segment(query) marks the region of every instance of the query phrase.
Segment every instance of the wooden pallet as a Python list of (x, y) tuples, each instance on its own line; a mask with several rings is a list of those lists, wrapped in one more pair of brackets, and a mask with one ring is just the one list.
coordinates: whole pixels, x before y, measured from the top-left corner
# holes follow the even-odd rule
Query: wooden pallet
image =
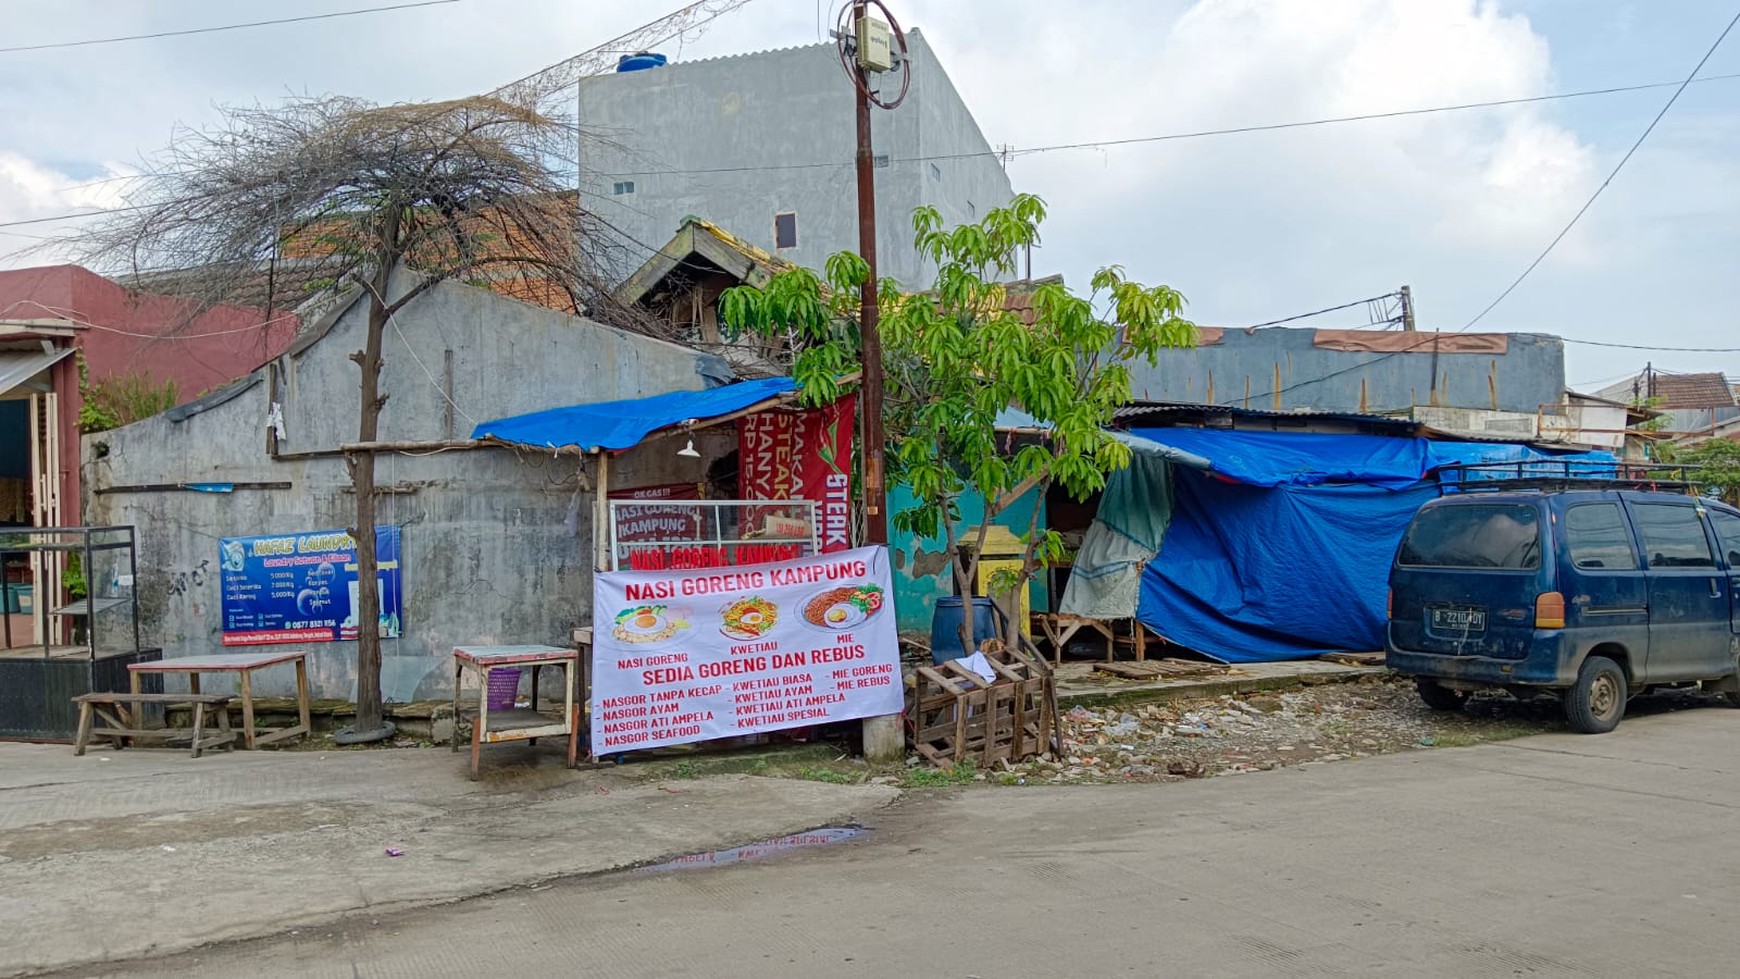
[(1224, 674), (1231, 671), (1226, 665), (1170, 658), (1137, 662), (1112, 662), (1095, 664), (1094, 672), (1131, 680), (1155, 680)]
[(1381, 652), (1339, 652), (1324, 655), (1318, 658), (1324, 661), (1353, 666), (1383, 666), (1385, 662), (1385, 654)]
[(1016, 761), (1042, 754), (1061, 743), (1054, 676), (1040, 659), (1005, 649), (1001, 641), (986, 641), (982, 649), (998, 678), (989, 682), (957, 661), (918, 668), (908, 710), (915, 752), (937, 767), (953, 767), (971, 758), (983, 768), (1002, 760)]

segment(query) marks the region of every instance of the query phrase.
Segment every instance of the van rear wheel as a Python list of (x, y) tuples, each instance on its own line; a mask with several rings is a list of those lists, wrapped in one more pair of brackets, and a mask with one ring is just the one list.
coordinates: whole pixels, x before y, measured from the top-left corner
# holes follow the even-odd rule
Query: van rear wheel
[(1453, 712), (1461, 710), (1467, 702), (1469, 694), (1465, 691), (1456, 690), (1442, 685), (1430, 679), (1418, 678), (1416, 682), (1416, 689), (1422, 701), (1431, 709), (1436, 711)]
[(1627, 682), (1623, 671), (1615, 661), (1602, 656), (1590, 656), (1585, 660), (1574, 685), (1564, 693), (1564, 709), (1570, 727), (1580, 733), (1605, 733), (1614, 729), (1622, 718), (1628, 697)]

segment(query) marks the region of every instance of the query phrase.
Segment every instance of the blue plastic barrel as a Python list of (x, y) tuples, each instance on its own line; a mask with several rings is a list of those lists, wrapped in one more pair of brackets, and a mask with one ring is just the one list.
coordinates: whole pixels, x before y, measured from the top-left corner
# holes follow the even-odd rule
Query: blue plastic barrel
[(665, 66), (667, 62), (667, 57), (661, 54), (645, 52), (637, 52), (636, 54), (620, 56), (616, 69), (618, 73), (645, 70)]
[(1000, 635), (1000, 616), (992, 599), (981, 597), (973, 598), (973, 633), (974, 649), (963, 649), (959, 633), (963, 617), (963, 600), (959, 597), (943, 597), (936, 601), (931, 634), (931, 643), (933, 664), (940, 664), (970, 655), (981, 644)]

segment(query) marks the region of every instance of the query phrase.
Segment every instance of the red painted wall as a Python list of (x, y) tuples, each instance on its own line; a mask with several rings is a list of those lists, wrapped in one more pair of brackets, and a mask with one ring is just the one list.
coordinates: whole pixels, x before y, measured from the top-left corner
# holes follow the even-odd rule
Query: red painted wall
[[(176, 381), (178, 402), (184, 403), (240, 377), (279, 355), (295, 337), (299, 322), (293, 315), (278, 312), (268, 324), (263, 310), (226, 306), (201, 311), (197, 305), (171, 297), (133, 291), (81, 267), (65, 265), (0, 272), (0, 320), (65, 319), (83, 327), (73, 340), (88, 365), (91, 381), (124, 374), (145, 374), (152, 382)], [(79, 396), (76, 357), (57, 364), (52, 375), (56, 392), (61, 396), (62, 487), (62, 522), (79, 523)]]

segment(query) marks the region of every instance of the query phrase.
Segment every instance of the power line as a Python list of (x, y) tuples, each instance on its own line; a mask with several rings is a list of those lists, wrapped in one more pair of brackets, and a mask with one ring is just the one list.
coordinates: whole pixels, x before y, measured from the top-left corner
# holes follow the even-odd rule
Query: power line
[(1604, 180), (1571, 219), (1511, 284), (1457, 332), (1463, 332), (1474, 326), (1514, 291), (1544, 260), (1578, 223), (1642, 145), (1728, 35), (1740, 20), (1740, 10), (1734, 16), (1662, 107)]
[(413, 2), (353, 10), (209, 27), (158, 32), (154, 33), (27, 45), (0, 47), (0, 54), (76, 47), (201, 34), (346, 17), (375, 13), (458, 3), (464, 0), (420, 0)]
[[(1013, 150), (1013, 155), (1017, 156), (1071, 149), (1099, 148), (1215, 136), (1242, 134), (1414, 116), (1445, 112), (1501, 107), (1593, 96), (1624, 93), (1685, 85), (1677, 80), (1525, 97), (1456, 104), (1452, 105), (1334, 117), (1283, 123), (1267, 124), (1108, 140), (1073, 143)], [(1740, 72), (1698, 79), (1699, 83), (1740, 78)]]
[[(1613, 87), (1503, 100), (1497, 100), (1297, 121), (1104, 140), (1038, 146), (1007, 151), (1011, 157), (1074, 149), (1098, 148), (1283, 130), (1532, 103), (1646, 90), (1683, 85), (1679, 80), (1629, 86)], [(614, 176), (700, 175), (730, 173), (818, 169), (851, 166), (852, 160), (834, 162), (755, 165), (710, 168), (628, 171), (610, 174)], [(1001, 159), (1002, 151), (985, 150), (980, 151), (901, 158), (890, 163), (909, 163), (966, 159), (990, 156)], [(1738, 79), (1740, 72), (1697, 79), (1699, 83)]]
[(1380, 296), (1359, 300), (1306, 313), (1256, 324), (1241, 328), (1249, 330), (1282, 324), (1354, 307), (1394, 297), (1398, 294), (1392, 292)]
[[(1514, 99), (1460, 104), (1390, 112), (1326, 118), (1293, 122), (1198, 131), (1094, 142), (1060, 144), (1008, 150), (1012, 156), (1034, 154), (1059, 150), (1178, 140), (1318, 126), (1396, 117), (1458, 111), (1646, 90), (1684, 84), (1680, 82), (1659, 82)], [(850, 167), (851, 159), (832, 162), (750, 165), (727, 167), (612, 172), (613, 177), (702, 175), (749, 172), (772, 172)], [(891, 165), (976, 158), (986, 156), (1001, 158), (1001, 151), (987, 150), (964, 153), (926, 155), (892, 160)], [(0, 223), (1, 228), (117, 213), (138, 208), (112, 208)], [(177, 175), (172, 174), (128, 174), (94, 180), (64, 189), (76, 189), (114, 182)], [(1696, 78), (1695, 83), (1740, 79), (1740, 72)], [(457, 0), (436, 0), (440, 2), (461, 2)]]
[(1562, 338), (1565, 343), (1612, 348), (1657, 352), (1734, 353), (1740, 353), (1740, 347), (1723, 348), (1717, 347), (1681, 347), (1644, 345), (1566, 338)]

